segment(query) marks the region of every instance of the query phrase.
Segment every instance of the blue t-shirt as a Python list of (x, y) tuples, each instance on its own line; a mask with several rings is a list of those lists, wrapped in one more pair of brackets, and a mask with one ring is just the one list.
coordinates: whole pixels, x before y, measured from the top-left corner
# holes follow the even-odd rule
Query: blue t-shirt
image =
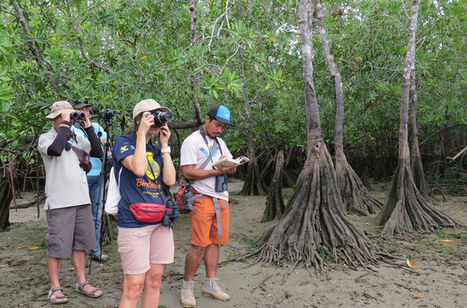
[[(95, 157), (91, 157), (90, 160), (92, 165), (92, 169), (87, 173), (87, 176), (98, 176), (101, 174), (102, 166), (102, 160), (99, 158)], [(105, 131), (98, 123), (92, 122), (91, 124), (94, 129), (94, 130), (100, 141), (101, 141), (107, 138), (107, 134)], [(74, 126), (72, 126), (72, 130), (76, 135), (80, 135), (84, 137), (85, 139), (89, 140), (89, 139), (86, 133), (83, 129), (77, 128)]]
[(120, 169), (123, 167), (119, 183), (121, 199), (118, 205), (118, 226), (128, 228), (141, 227), (157, 223), (148, 223), (137, 221), (129, 208), (129, 204), (145, 203), (165, 204), (166, 199), (163, 193), (161, 185), (162, 181), (163, 158), (158, 145), (153, 145), (150, 141), (146, 145), (146, 171), (144, 177), (139, 177), (122, 165), (123, 159), (135, 153), (136, 145), (136, 134), (118, 136), (113, 147), (113, 157), (115, 176), (118, 180)]

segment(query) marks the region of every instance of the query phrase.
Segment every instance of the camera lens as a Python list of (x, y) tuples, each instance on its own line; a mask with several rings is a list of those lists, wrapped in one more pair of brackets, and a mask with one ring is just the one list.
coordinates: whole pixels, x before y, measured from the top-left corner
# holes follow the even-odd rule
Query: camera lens
[(160, 111), (156, 111), (151, 114), (154, 116), (154, 120), (155, 126), (159, 127), (164, 125), (164, 124), (173, 120), (173, 114), (170, 112)]
[(99, 113), (99, 118), (105, 120), (109, 120), (113, 118), (116, 114), (116, 110), (106, 109)]

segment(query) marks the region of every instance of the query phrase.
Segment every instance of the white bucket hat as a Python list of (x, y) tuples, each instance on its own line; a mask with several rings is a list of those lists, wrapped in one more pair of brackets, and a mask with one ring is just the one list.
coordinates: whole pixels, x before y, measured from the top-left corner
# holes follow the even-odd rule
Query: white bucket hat
[(171, 112), (169, 108), (162, 106), (157, 102), (153, 99), (145, 99), (136, 104), (133, 110), (133, 119), (134, 119), (140, 114), (147, 111), (159, 110), (169, 112)]

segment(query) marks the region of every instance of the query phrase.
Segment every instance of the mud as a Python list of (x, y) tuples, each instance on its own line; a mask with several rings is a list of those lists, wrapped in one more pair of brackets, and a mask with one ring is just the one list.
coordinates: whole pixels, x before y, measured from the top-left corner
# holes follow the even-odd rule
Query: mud
[[(297, 267), (288, 275), (291, 265), (268, 265), (256, 264), (250, 260), (242, 262), (230, 261), (235, 257), (254, 247), (256, 241), (273, 223), (260, 223), (266, 200), (266, 196), (241, 196), (232, 194), (231, 217), (231, 242), (221, 250), (218, 274), (222, 285), (232, 298), (229, 302), (223, 303), (201, 295), (201, 288), (204, 277), (204, 267), (200, 268), (195, 278), (195, 293), (199, 307), (466, 307), (467, 299), (467, 231), (442, 229), (432, 234), (416, 234), (413, 240), (405, 241), (379, 237), (380, 228), (374, 223), (374, 215), (369, 217), (350, 216), (352, 221), (367, 232), (372, 241), (388, 253), (397, 257), (393, 264), (384, 263), (364, 269), (352, 270), (340, 264), (331, 264), (328, 271), (318, 276), (302, 267)], [(47, 307), (48, 280), (45, 261), (46, 251), (43, 242), (46, 231), (45, 215), (42, 208), (38, 219), (36, 207), (10, 210), (11, 230), (0, 234), (0, 307)], [(92, 273), (86, 278), (105, 292), (102, 298), (90, 299), (73, 291), (75, 280), (70, 260), (64, 260), (61, 273), (61, 284), (71, 301), (61, 307), (117, 307), (120, 299), (123, 276), (121, 270), (115, 239), (103, 248), (112, 260), (104, 264), (92, 263)], [(175, 263), (166, 267), (162, 288), (160, 307), (179, 307), (179, 290), (183, 275), (184, 258), (189, 245), (189, 222), (186, 216), (182, 216), (174, 229), (175, 237)], [(450, 197), (446, 203), (439, 202), (436, 206), (462, 224), (467, 226), (467, 197)], [(374, 184), (372, 194), (384, 202), (386, 184)], [(231, 182), (230, 187), (234, 193), (241, 189), (242, 182)], [(418, 270), (406, 266), (406, 259), (413, 259), (418, 266)], [(284, 189), (286, 200), (292, 193), (291, 189)], [(22, 193), (25, 198), (32, 196)]]

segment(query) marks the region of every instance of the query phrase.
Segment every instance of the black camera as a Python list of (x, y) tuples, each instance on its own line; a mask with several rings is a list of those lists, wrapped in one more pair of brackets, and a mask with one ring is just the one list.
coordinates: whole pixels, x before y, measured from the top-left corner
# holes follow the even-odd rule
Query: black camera
[(114, 110), (108, 109), (104, 109), (106, 110), (102, 110), (99, 114), (99, 119), (105, 120), (103, 121), (114, 119), (112, 118), (116, 115), (116, 111)]
[(70, 114), (70, 118), (71, 120), (80, 121), (85, 120), (85, 114), (82, 112), (74, 112)]
[(171, 198), (167, 200), (166, 207), (168, 210), (165, 214), (162, 220), (162, 225), (165, 226), (171, 226), (177, 222), (179, 215), (179, 208), (177, 202)]
[(154, 116), (154, 122), (156, 127), (158, 127), (162, 126), (166, 123), (172, 121), (173, 117), (173, 115), (171, 112), (161, 111), (156, 111), (151, 114)]
[(227, 179), (226, 174), (221, 175), (215, 177), (215, 191), (218, 192), (223, 192), (228, 190), (227, 183)]

